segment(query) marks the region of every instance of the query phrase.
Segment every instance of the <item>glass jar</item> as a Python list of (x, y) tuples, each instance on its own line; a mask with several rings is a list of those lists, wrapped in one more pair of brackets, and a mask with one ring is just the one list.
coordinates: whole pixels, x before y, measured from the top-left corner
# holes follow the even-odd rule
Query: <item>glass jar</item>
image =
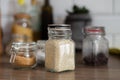
[(45, 61), (45, 46), (46, 40), (38, 40), (37, 43), (37, 53), (36, 54), (37, 64), (44, 65)]
[(36, 47), (36, 43), (34, 42), (23, 43), (21, 42), (14, 42), (12, 45), (10, 52), (11, 52), (10, 63), (12, 64), (13, 68), (18, 69), (33, 68), (36, 66), (36, 58), (35, 54), (37, 49)]
[(19, 13), (14, 16), (15, 20), (15, 21), (12, 28), (12, 34), (23, 35), (27, 36), (29, 41), (32, 41), (33, 39), (33, 31), (31, 27), (31, 20), (30, 22), (31, 16), (27, 15), (29, 14), (23, 13)]
[(83, 61), (86, 65), (94, 65), (92, 66), (100, 65), (104, 65), (108, 63), (108, 49), (109, 51), (108, 41), (105, 37), (105, 32), (104, 27), (86, 27), (85, 30), (86, 37), (85, 38), (83, 41), (83, 49), (82, 53)]
[(6, 46), (6, 47), (5, 51), (7, 55), (11, 55), (11, 53), (9, 52), (11, 48), (13, 42), (27, 42), (27, 36), (23, 35), (14, 34), (13, 33), (12, 38), (8, 43)]
[(49, 40), (47, 40), (45, 47), (45, 67), (48, 71), (55, 72), (59, 72), (69, 70), (74, 70), (75, 68), (75, 46), (73, 40), (71, 38), (72, 33), (69, 25), (63, 24), (51, 24), (50, 26), (49, 24), (48, 30)]

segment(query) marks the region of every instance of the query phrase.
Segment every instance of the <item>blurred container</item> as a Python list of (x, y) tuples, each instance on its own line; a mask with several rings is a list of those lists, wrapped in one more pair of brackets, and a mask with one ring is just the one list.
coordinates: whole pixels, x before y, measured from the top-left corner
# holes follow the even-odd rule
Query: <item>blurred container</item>
[(3, 49), (2, 42), (3, 37), (2, 36), (2, 29), (0, 25), (0, 57), (3, 53)]
[(13, 36), (14, 34), (26, 36), (28, 37), (28, 41), (32, 41), (33, 39), (33, 31), (31, 27), (31, 20), (30, 22), (31, 16), (25, 13), (17, 13), (19, 14), (15, 14), (14, 19), (15, 17), (15, 21), (12, 27), (12, 32)]
[[(3, 49), (2, 42), (3, 36), (2, 29), (1, 25), (2, 27), (1, 22), (1, 6), (0, 7), (0, 57), (3, 53)], [(0, 6), (1, 4), (1, 2), (0, 0)]]
[[(73, 34), (72, 33), (72, 38), (75, 42), (76, 46), (75, 45), (76, 49), (81, 50), (82, 48), (82, 42), (84, 38), (83, 31), (83, 29), (87, 26), (91, 24), (91, 16), (88, 14), (70, 14), (72, 15), (68, 15), (66, 18), (65, 22), (66, 24), (70, 24), (71, 25), (71, 29)], [(78, 44), (79, 44), (79, 45), (78, 46)]]

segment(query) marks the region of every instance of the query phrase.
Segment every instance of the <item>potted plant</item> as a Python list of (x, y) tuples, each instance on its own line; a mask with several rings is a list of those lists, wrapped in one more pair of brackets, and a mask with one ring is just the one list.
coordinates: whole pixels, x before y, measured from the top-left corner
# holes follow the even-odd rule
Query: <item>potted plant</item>
[(70, 24), (71, 26), (72, 31), (73, 35), (72, 33), (72, 38), (75, 42), (76, 46), (76, 49), (81, 49), (82, 43), (82, 41), (84, 37), (83, 32), (82, 32), (84, 27), (85, 27), (91, 23), (91, 18), (89, 12), (89, 11), (85, 6), (81, 7), (79, 7), (76, 5), (74, 5), (72, 9), (72, 11), (69, 11), (67, 10), (68, 15), (67, 16), (65, 20), (66, 25), (67, 24)]

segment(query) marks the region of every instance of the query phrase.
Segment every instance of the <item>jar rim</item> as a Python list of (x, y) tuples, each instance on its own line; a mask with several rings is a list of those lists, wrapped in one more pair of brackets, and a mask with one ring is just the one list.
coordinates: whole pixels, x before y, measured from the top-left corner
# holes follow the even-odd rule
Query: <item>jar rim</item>
[(71, 27), (71, 25), (67, 24), (48, 24), (49, 27), (63, 27), (61, 26), (66, 27)]
[(11, 44), (16, 45), (14, 44), (19, 45), (25, 44), (28, 45), (32, 45), (33, 43), (33, 45), (37, 43), (35, 42), (14, 42)]
[(12, 44), (12, 48), (17, 49), (27, 49), (25, 50), (30, 49), (35, 50), (36, 48), (36, 42), (13, 42)]
[(88, 34), (105, 34), (105, 29), (104, 31), (105, 28), (101, 26), (94, 26), (92, 27), (85, 27), (85, 33)]

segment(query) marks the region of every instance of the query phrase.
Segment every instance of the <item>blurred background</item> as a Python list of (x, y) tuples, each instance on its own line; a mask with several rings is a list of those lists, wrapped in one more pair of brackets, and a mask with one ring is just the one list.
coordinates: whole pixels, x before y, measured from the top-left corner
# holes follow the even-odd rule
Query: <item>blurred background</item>
[[(85, 6), (89, 11), (90, 19), (90, 25), (95, 26), (104, 26), (106, 30), (106, 37), (108, 38), (110, 47), (116, 47), (120, 48), (120, 4), (120, 0), (49, 0), (49, 4), (50, 4), (52, 8), (53, 22), (51, 23), (65, 23), (66, 17), (69, 15), (67, 11), (72, 11), (73, 6), (76, 5), (78, 6), (76, 7), (81, 7)], [(25, 12), (30, 13), (31, 8), (31, 0), (25, 0), (25, 2), (19, 2), (21, 3), (16, 2), (18, 0), (0, 0), (2, 2), (0, 3), (1, 9), (1, 24), (3, 32), (3, 43), (6, 44), (11, 38), (11, 31), (12, 25), (14, 21), (14, 14), (20, 11), (21, 11)], [(34, 5), (37, 5), (38, 13), (41, 14), (42, 12), (42, 6), (44, 5), (45, 1), (46, 0), (37, 0), (37, 3)], [(21, 5), (25, 4), (25, 6), (20, 6), (20, 3)], [(40, 18), (41, 18), (40, 15), (37, 16)], [(43, 22), (39, 21), (40, 24)], [(83, 27), (86, 26), (85, 24)], [(75, 36), (78, 37), (80, 36)], [(39, 33), (38, 35), (40, 35)], [(79, 46), (78, 47), (79, 49)]]

